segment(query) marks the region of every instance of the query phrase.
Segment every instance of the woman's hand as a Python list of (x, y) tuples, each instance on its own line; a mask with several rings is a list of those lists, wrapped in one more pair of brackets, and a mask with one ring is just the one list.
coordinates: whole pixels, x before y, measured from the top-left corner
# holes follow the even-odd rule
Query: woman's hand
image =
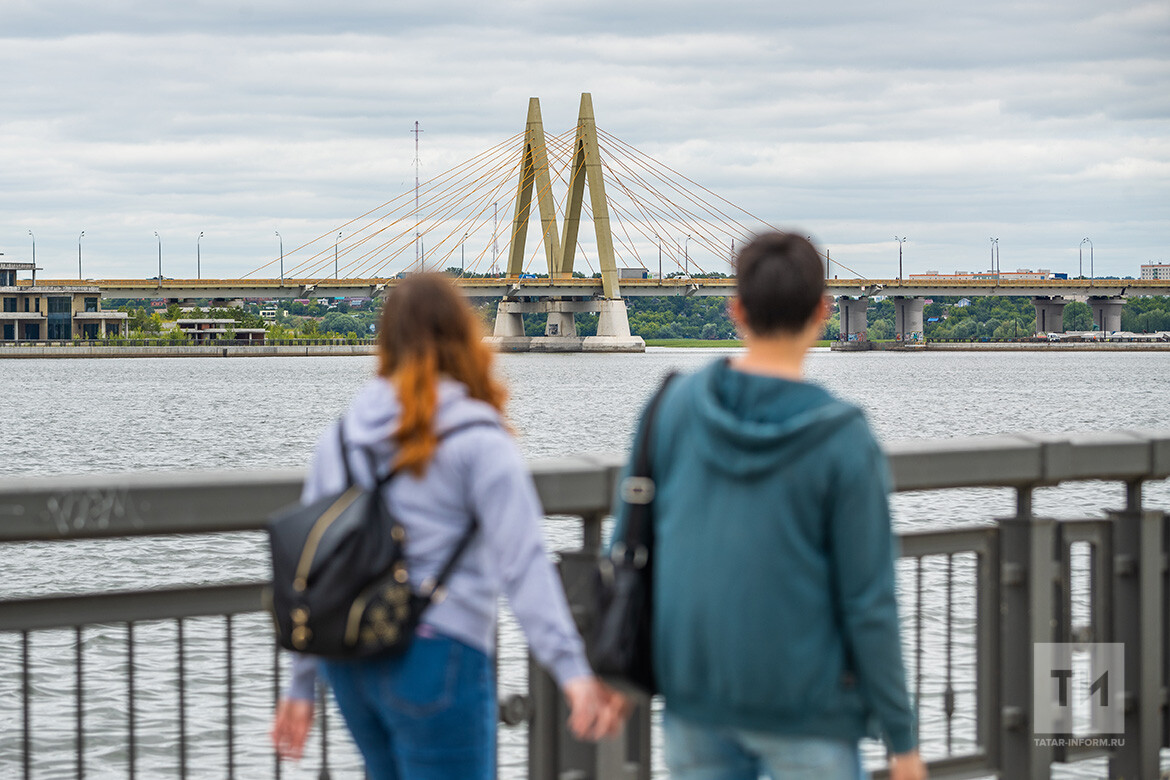
[(302, 757), (304, 748), (313, 720), (313, 701), (282, 698), (278, 703), (271, 732), (271, 736), (275, 750), (282, 759), (298, 760)]
[(577, 739), (594, 741), (616, 735), (621, 729), (630, 710), (630, 704), (624, 695), (606, 685), (592, 675), (569, 680), (564, 687), (564, 692), (570, 711), (568, 725)]
[(889, 777), (893, 780), (925, 780), (927, 773), (926, 767), (917, 750), (913, 750), (906, 753), (893, 755), (890, 759), (889, 766)]

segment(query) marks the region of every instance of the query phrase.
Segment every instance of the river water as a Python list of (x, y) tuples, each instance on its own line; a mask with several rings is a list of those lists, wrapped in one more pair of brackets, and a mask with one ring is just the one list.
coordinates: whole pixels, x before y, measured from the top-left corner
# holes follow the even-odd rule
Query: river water
[[(354, 391), (372, 375), (374, 358), (305, 358), (32, 360), (0, 363), (0, 477), (98, 472), (303, 467), (321, 428), (341, 413)], [(864, 408), (881, 440), (1039, 431), (1048, 433), (1166, 427), (1164, 391), (1170, 380), (1170, 357), (1157, 353), (815, 353), (808, 358), (808, 377)], [(651, 348), (643, 355), (502, 355), (497, 363), (511, 390), (510, 415), (524, 453), (531, 458), (627, 450), (636, 413), (666, 372), (694, 370), (732, 351)], [(247, 535), (186, 540), (160, 540), (14, 545), (4, 552), (0, 597), (258, 579), (266, 572), (262, 538)], [(124, 627), (100, 626), (83, 630), (87, 777), (125, 777)], [(72, 632), (42, 632), (33, 641), (34, 696), (45, 703), (33, 708), (37, 778), (73, 777)], [(189, 652), (189, 739), (193, 765), (214, 765), (222, 776), (224, 727), (223, 620), (188, 621), (187, 636), (209, 636)], [(138, 724), (151, 735), (138, 745), (145, 776), (173, 770), (176, 722), (172, 658), (154, 668), (149, 648), (174, 648), (174, 626), (142, 625), (134, 636), (148, 660), (136, 659)], [(900, 530), (988, 523), (1013, 511), (1014, 494), (1005, 490), (965, 490), (895, 496), (895, 524)], [(262, 747), (272, 690), (240, 684), (233, 711), (239, 735), (234, 759), (241, 777), (270, 777), (273, 771)], [(0, 636), (0, 777), (17, 776), (19, 741), (18, 643), (16, 637)], [(1086, 484), (1039, 491), (1035, 510), (1056, 517), (1092, 517), (1124, 503), (1117, 485)], [(232, 625), (238, 677), (269, 675), (270, 657), (255, 649), (267, 630), (261, 617), (243, 616)], [(512, 622), (502, 626), (500, 691), (520, 691), (525, 687), (524, 649)], [(522, 730), (501, 729), (501, 777), (523, 777)], [(351, 749), (333, 745), (334, 777), (359, 777)], [(564, 524), (548, 524), (547, 539), (553, 549), (575, 547), (576, 530)], [(924, 684), (923, 734), (940, 736), (926, 697), (940, 691)], [(1159, 508), (1170, 505), (1170, 490), (1162, 484), (1146, 487), (1146, 501)], [(316, 748), (303, 765), (285, 770), (284, 777), (316, 777)], [(1090, 777), (1101, 772), (1099, 763), (1066, 776)], [(959, 662), (971, 653), (958, 642)]]

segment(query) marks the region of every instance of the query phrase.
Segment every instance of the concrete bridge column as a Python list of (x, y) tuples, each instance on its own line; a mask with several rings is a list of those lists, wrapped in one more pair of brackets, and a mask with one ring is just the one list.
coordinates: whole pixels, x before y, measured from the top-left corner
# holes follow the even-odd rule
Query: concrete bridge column
[(895, 313), (895, 337), (896, 341), (921, 343), (925, 342), (923, 313), (925, 302), (923, 298), (909, 297), (894, 297)]
[(1064, 333), (1063, 310), (1068, 301), (1058, 296), (1051, 298), (1033, 298), (1032, 301), (1035, 308), (1036, 316), (1035, 332), (1039, 334), (1054, 333)]
[(629, 325), (627, 308), (624, 300), (618, 299), (598, 301), (598, 324), (595, 336), (585, 337), (583, 344), (584, 351), (595, 351), (640, 352), (645, 350), (645, 341), (640, 337), (632, 336)]
[(840, 326), (840, 333), (839, 340), (844, 341), (867, 341), (867, 319), (866, 315), (868, 299), (864, 297), (854, 299), (843, 296), (838, 299)]
[(1092, 311), (1094, 327), (1098, 330), (1102, 330), (1108, 333), (1121, 330), (1121, 314), (1125, 302), (1123, 298), (1117, 297), (1089, 297), (1088, 302)]
[(502, 300), (498, 306), (492, 341), (503, 351), (527, 351), (531, 340), (525, 333), (523, 318), (523, 314), (526, 307), (519, 301)]
[(577, 333), (575, 322), (575, 314), (571, 311), (559, 311), (553, 310), (548, 312), (545, 333), (545, 337), (577, 338)]
[[(546, 299), (542, 300), (513, 301), (505, 300), (499, 304), (493, 336), (487, 340), (502, 351), (567, 352), (644, 352), (645, 344), (642, 337), (631, 336), (625, 302), (620, 300), (572, 299)], [(579, 337), (574, 316), (579, 312), (598, 312), (597, 336)], [(523, 318), (524, 313), (547, 314), (545, 336), (525, 337)]]

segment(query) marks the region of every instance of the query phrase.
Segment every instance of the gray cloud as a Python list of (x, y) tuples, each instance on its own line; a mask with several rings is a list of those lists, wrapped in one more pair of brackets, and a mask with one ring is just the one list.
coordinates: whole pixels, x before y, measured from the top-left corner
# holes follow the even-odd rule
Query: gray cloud
[(175, 7), (143, 2), (6, 4), (0, 8), (0, 68), (7, 74), (0, 91), (0, 252), (26, 256), (30, 227), (38, 234), (38, 259), (48, 272), (75, 273), (76, 235), (83, 228), (94, 275), (150, 275), (157, 229), (164, 237), (164, 258), (194, 256), (194, 239), (202, 229), (205, 264), (219, 274), (241, 273), (274, 256), (276, 228), (295, 243), (320, 235), (412, 187), (413, 121), (421, 121), (423, 177), (434, 175), (521, 131), (529, 95), (540, 95), (550, 133), (572, 127), (580, 91), (592, 91), (600, 126), (770, 222), (807, 229), (850, 265), (866, 273), (888, 273), (893, 233), (912, 235), (908, 267), (946, 269), (984, 264), (988, 235), (1000, 235), (1004, 265), (1066, 267), (1081, 237), (1093, 234), (1100, 267), (1123, 276), (1170, 253), (1170, 175), (1170, 12), (1164, 3), (1039, 2), (993, 2), (964, 7), (922, 2), (800, 4), (733, 8), (701, 3), (434, 3), (409, 11), (359, 3), (216, 2), (206, 0)]

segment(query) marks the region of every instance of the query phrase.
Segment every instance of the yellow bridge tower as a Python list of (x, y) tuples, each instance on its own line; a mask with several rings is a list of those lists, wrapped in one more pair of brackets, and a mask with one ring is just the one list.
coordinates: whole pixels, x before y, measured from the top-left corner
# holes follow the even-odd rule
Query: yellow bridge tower
[[(530, 98), (526, 128), (522, 144), (519, 181), (508, 256), (507, 278), (518, 282), (499, 305), (492, 339), (502, 351), (577, 351), (642, 352), (646, 347), (641, 337), (631, 336), (625, 302), (621, 296), (591, 94), (582, 94), (572, 155), (571, 170), (562, 233), (558, 229), (545, 136), (538, 97)], [(519, 286), (534, 194), (537, 202), (548, 273), (553, 284), (572, 280), (586, 185), (588, 185), (602, 284), (601, 297), (564, 296), (535, 300), (521, 300)], [(596, 312), (599, 316), (596, 336), (577, 336), (575, 313)], [(529, 337), (524, 333), (523, 314), (546, 313), (547, 321), (544, 336)]]

